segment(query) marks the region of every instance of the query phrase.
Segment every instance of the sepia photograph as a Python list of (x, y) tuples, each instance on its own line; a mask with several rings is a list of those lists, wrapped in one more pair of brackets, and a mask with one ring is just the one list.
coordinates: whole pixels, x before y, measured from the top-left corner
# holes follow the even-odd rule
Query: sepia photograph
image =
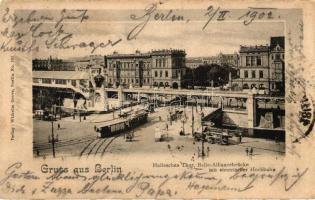
[[(236, 22), (212, 23), (210, 28), (197, 21), (187, 26), (187, 22), (159, 24), (146, 24), (141, 31), (135, 34), (129, 23), (123, 21), (109, 24), (105, 22), (96, 23), (92, 21), (82, 24), (83, 28), (76, 28), (77, 23), (68, 23), (66, 28), (75, 32), (82, 41), (89, 39), (100, 40), (109, 39), (113, 47), (109, 50), (93, 48), (93, 53), (79, 49), (74, 53), (65, 50), (52, 48), (32, 53), (33, 157), (38, 158), (73, 157), (101, 157), (106, 154), (125, 155), (140, 153), (152, 154), (159, 153), (175, 156), (182, 155), (192, 160), (201, 158), (206, 160), (212, 156), (237, 155), (245, 158), (280, 157), (285, 155), (285, 36), (284, 32), (285, 26), (283, 22), (252, 22), (248, 27)], [(136, 39), (123, 44), (113, 34), (130, 31)], [(62, 35), (51, 38), (48, 45), (56, 46), (56, 38), (68, 37)], [(53, 25), (43, 23), (38, 27), (43, 30)], [(37, 43), (45, 42), (37, 38)], [(66, 48), (77, 48), (71, 45)]]
[(315, 99), (314, 48), (314, 14), (315, 4), (308, 1), (190, 1), (185, 0), (129, 1), (125, 0), (87, 1), (18, 1), (0, 2), (0, 54), (2, 59), (0, 70), (0, 198), (7, 199), (239, 199), (281, 199), (314, 198), (315, 165), (311, 157), (314, 153)]

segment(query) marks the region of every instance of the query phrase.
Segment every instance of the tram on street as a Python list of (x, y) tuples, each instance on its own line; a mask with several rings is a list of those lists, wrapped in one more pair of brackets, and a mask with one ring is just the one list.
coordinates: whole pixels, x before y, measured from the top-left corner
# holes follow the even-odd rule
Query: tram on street
[(203, 140), (212, 144), (229, 145), (230, 143), (230, 139), (234, 136), (227, 131), (229, 130), (225, 130), (213, 128), (208, 128), (202, 133), (195, 132), (193, 136), (196, 141), (201, 141)]
[(98, 132), (98, 137), (104, 138), (113, 136), (114, 135), (130, 130), (139, 126), (147, 122), (148, 113), (144, 110), (138, 110), (140, 111), (136, 111), (129, 115), (129, 117), (125, 118), (120, 118), (108, 121), (95, 126), (95, 131)]

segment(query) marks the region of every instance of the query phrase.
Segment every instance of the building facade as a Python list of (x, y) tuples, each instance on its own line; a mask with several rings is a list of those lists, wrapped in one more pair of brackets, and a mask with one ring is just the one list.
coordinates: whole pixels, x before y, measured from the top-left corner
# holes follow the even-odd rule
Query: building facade
[(285, 57), (285, 44), (284, 37), (272, 37), (270, 43), (270, 54), (269, 58), (270, 68), (270, 91), (273, 92), (280, 93), (284, 93), (285, 91), (285, 85), (284, 87), (285, 81), (285, 61), (284, 63)]
[[(259, 45), (261, 46), (240, 46), (240, 63), (239, 68), (240, 70), (239, 75), (240, 77), (238, 81), (241, 88), (245, 89), (252, 89), (254, 88), (263, 90), (265, 89), (269, 89), (269, 78), (268, 80), (269, 74), (269, 46)], [(238, 83), (232, 81), (236, 84)]]
[(32, 70), (35, 71), (74, 71), (75, 69), (74, 62), (71, 61), (54, 58), (51, 57), (51, 56), (47, 59), (33, 59), (32, 62)]
[(205, 57), (201, 60), (203, 60), (203, 64), (211, 64), (224, 65), (228, 65), (232, 67), (237, 67), (238, 65), (239, 59), (239, 55), (236, 53), (231, 54), (227, 54), (219, 53), (218, 55), (209, 57)]
[(115, 51), (112, 55), (106, 56), (106, 67), (107, 75), (106, 80), (109, 86), (113, 86), (116, 87), (120, 85), (124, 86), (147, 87), (170, 87), (175, 89), (181, 87), (183, 80), (182, 78), (185, 74), (185, 59), (186, 53), (182, 50), (156, 50), (146, 53), (141, 53), (137, 51), (133, 54), (119, 54)]
[(190, 57), (192, 58), (186, 58), (186, 67), (192, 69), (198, 68), (200, 65), (203, 65), (203, 59), (201, 58), (194, 58)]
[(239, 78), (232, 80), (231, 84), (232, 88), (241, 90), (256, 89), (264, 93), (268, 94), (273, 92), (276, 93), (280, 93), (284, 91), (284, 37), (271, 37), (270, 45), (248, 46), (241, 46), (239, 54), (240, 57), (239, 62)]
[(239, 59), (239, 55), (236, 53), (231, 54), (227, 54), (219, 53), (219, 54), (215, 56), (205, 57), (191, 57), (186, 59), (186, 66), (189, 68), (193, 69), (198, 67), (201, 65), (208, 65), (215, 64), (223, 66), (221, 65), (227, 65), (231, 67), (238, 67)]

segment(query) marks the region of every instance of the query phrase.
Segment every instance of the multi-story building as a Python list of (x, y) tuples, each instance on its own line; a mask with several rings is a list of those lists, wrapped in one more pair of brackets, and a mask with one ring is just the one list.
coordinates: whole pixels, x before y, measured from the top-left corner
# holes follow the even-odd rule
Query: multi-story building
[(183, 80), (182, 78), (185, 74), (185, 57), (186, 53), (182, 50), (156, 50), (146, 53), (141, 53), (137, 51), (133, 54), (119, 54), (115, 51), (112, 55), (106, 56), (107, 77), (106, 79), (109, 85), (116, 86), (122, 85), (131, 86), (141, 87), (145, 86), (150, 87), (171, 87), (175, 89), (181, 87)]
[(222, 65), (227, 65), (231, 67), (237, 67), (238, 65), (239, 59), (239, 55), (236, 53), (231, 54), (227, 54), (219, 53), (219, 54), (215, 56), (205, 57), (191, 57), (186, 59), (186, 66), (189, 68), (193, 69), (198, 67), (201, 65), (209, 65), (213, 64)]
[(244, 89), (251, 89), (255, 88), (266, 93), (274, 92), (279, 93), (284, 92), (284, 37), (271, 37), (270, 45), (251, 46), (240, 46), (239, 74), (239, 78), (232, 80), (231, 84), (233, 88)]
[(186, 67), (191, 68), (189, 69), (194, 69), (200, 66), (201, 65), (203, 65), (203, 59), (201, 58), (197, 58), (189, 57), (191, 58), (186, 58)]
[(32, 65), (33, 71), (74, 71), (75, 69), (74, 62), (71, 61), (54, 58), (51, 57), (51, 56), (47, 59), (33, 59), (32, 61)]
[(223, 54), (221, 53), (218, 55), (220, 62), (221, 65), (228, 65), (232, 67), (237, 67), (238, 65), (239, 60), (239, 56), (236, 52), (232, 54)]
[(239, 67), (240, 71), (239, 74), (240, 78), (237, 80), (233, 80), (233, 85), (234, 87), (238, 86), (244, 89), (252, 89), (254, 88), (262, 90), (269, 89), (269, 46), (265, 45), (258, 46), (240, 46), (240, 56)]
[(285, 44), (284, 37), (272, 37), (270, 43), (270, 54), (269, 58), (270, 68), (270, 91), (284, 93), (285, 74), (285, 64), (284, 59), (285, 59), (284, 55), (285, 51)]
[(238, 66), (239, 56), (237, 53), (230, 54), (226, 54), (220, 53), (219, 54), (215, 56), (207, 57), (202, 58), (203, 62), (203, 64), (213, 64), (224, 65), (228, 65), (232, 67), (236, 67)]

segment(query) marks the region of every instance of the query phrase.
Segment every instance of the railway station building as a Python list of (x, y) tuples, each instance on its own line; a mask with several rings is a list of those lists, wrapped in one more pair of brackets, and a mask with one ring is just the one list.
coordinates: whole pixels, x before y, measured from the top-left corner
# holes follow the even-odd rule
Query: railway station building
[(148, 87), (164, 87), (176, 89), (181, 88), (185, 80), (183, 78), (185, 74), (185, 58), (186, 54), (184, 50), (173, 50), (165, 49), (163, 50), (154, 50), (150, 52), (144, 53), (140, 53), (140, 51), (137, 51), (133, 54), (119, 54), (115, 52), (111, 55), (105, 57), (107, 72), (107, 80), (108, 86), (116, 87), (120, 85), (125, 86)]

